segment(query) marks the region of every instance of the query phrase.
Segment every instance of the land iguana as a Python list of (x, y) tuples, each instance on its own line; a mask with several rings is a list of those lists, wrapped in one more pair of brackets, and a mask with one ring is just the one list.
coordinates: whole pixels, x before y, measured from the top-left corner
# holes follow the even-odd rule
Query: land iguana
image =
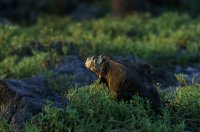
[(162, 106), (160, 99), (160, 97), (156, 88), (154, 87), (148, 87), (142, 82), (138, 76), (134, 74), (134, 72), (130, 69), (119, 63), (115, 61), (110, 59), (106, 56), (101, 55), (99, 56), (88, 57), (85, 63), (85, 66), (92, 71), (97, 75), (101, 83), (105, 83), (111, 91), (115, 93), (115, 99), (118, 101), (122, 100), (127, 101), (133, 98), (131, 96), (138, 95), (144, 99), (150, 101), (152, 108), (157, 112), (161, 110)]

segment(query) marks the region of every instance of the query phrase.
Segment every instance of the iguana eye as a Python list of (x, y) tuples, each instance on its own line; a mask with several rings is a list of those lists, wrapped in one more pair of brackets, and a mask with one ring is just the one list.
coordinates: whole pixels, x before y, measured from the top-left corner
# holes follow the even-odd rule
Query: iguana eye
[(94, 60), (98, 57), (94, 56), (93, 55), (92, 60)]

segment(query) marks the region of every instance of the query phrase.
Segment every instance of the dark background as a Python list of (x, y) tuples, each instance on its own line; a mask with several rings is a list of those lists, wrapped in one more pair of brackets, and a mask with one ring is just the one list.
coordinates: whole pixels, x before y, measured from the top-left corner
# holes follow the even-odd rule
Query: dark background
[(194, 16), (199, 14), (200, 10), (200, 0), (101, 0), (103, 1), (97, 0), (0, 0), (0, 21), (4, 21), (8, 20), (12, 22), (16, 22), (22, 24), (29, 24), (34, 23), (37, 19), (38, 15), (42, 14), (55, 15), (69, 15), (74, 19), (79, 20), (95, 18), (101, 17), (107, 15), (125, 15), (132, 12), (149, 12), (155, 15), (167, 10), (179, 11), (183, 12), (187, 12)]

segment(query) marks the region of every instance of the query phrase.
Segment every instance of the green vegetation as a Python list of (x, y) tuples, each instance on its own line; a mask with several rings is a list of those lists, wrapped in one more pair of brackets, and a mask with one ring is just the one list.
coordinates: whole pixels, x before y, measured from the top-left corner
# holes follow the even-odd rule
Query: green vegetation
[[(100, 85), (97, 83), (92, 84), (92, 85), (78, 89), (70, 89), (68, 93), (64, 96), (70, 100), (70, 102), (64, 109), (56, 108), (50, 103), (45, 108), (43, 112), (33, 117), (31, 121), (26, 123), (24, 131), (29, 132), (58, 131), (101, 131), (145, 131), (155, 132), (166, 131), (164, 132), (173, 131), (178, 131), (176, 132), (187, 130), (198, 131), (200, 127), (200, 114), (199, 116), (200, 108), (200, 84), (194, 84), (191, 86), (186, 86), (171, 90), (169, 89), (160, 93), (163, 101), (167, 101), (170, 103), (165, 106), (162, 115), (156, 114), (150, 109), (148, 102), (144, 102), (140, 97), (136, 96), (129, 102), (117, 102), (113, 100), (112, 95), (104, 85)], [(5, 131), (10, 131), (10, 126), (3, 121), (0, 121), (0, 130)]]
[(118, 130), (127, 131), (153, 131), (151, 132), (159, 131), (182, 131), (185, 129), (189, 129), (194, 131), (199, 130), (200, 118), (199, 112), (200, 104), (198, 101), (200, 100), (200, 85), (196, 85), (185, 87), (179, 88), (175, 91), (171, 92), (167, 91), (161, 93), (164, 101), (170, 101), (170, 105), (167, 105), (163, 111), (163, 115), (157, 115), (149, 108), (149, 104), (144, 102), (141, 98), (135, 96), (132, 101), (128, 103), (122, 102), (117, 102), (112, 99), (112, 94), (109, 93), (107, 88), (103, 85), (99, 85), (95, 83), (95, 84), (79, 89), (71, 89), (66, 96), (70, 100), (70, 104), (64, 109), (59, 109), (54, 107), (50, 104), (46, 106), (43, 112), (33, 118), (31, 122), (26, 124), (25, 131), (56, 131), (70, 131), (74, 130), (79, 131), (120, 131)]
[[(24, 27), (19, 25), (7, 24), (0, 24), (0, 78), (21, 78), (43, 73), (48, 76), (52, 86), (57, 91), (63, 88), (62, 79), (55, 81), (51, 80), (51, 74), (48, 70), (48, 66), (57, 62), (61, 56), (74, 53), (84, 58), (90, 55), (98, 54), (113, 55), (136, 55), (148, 61), (157, 66), (176, 64), (183, 64), (195, 61), (200, 59), (200, 17), (193, 18), (186, 14), (170, 12), (164, 13), (159, 16), (152, 16), (148, 14), (133, 14), (126, 17), (109, 17), (96, 20), (91, 20), (79, 22), (72, 20), (68, 17), (46, 16), (41, 16), (37, 23), (28, 27)], [(69, 105), (64, 109), (59, 109), (54, 107), (50, 104), (46, 106), (43, 112), (35, 116), (25, 127), (25, 131), (71, 131), (75, 130), (80, 131), (134, 131), (182, 131), (186, 129), (197, 131), (200, 127), (200, 84), (194, 84), (189, 86), (184, 79), (185, 75), (176, 75), (177, 80), (184, 86), (171, 91), (167, 90), (161, 92), (162, 101), (167, 103), (162, 115), (157, 115), (150, 109), (148, 104), (138, 97), (134, 97), (132, 101), (128, 103), (122, 102), (115, 102), (105, 86), (95, 84), (79, 89), (71, 89), (67, 94), (63, 93), (61, 95), (68, 98), (70, 101)], [(0, 121), (0, 131), (9, 131), (9, 125), (4, 121)]]
[(3, 121), (0, 117), (0, 131), (3, 132), (9, 132), (10, 130), (10, 126), (4, 119)]
[[(41, 17), (36, 24), (28, 27), (23, 27), (18, 25), (2, 24), (0, 26), (0, 66), (4, 68), (0, 68), (0, 77), (9, 77), (20, 78), (43, 72), (46, 68), (46, 64), (55, 62), (60, 56), (75, 53), (84, 58), (90, 55), (98, 54), (115, 55), (113, 54), (122, 55), (136, 55), (149, 61), (156, 65), (177, 64), (182, 64), (200, 59), (200, 42), (199, 38), (200, 32), (200, 28), (199, 17), (193, 18), (186, 14), (170, 12), (168, 13), (164, 13), (157, 17), (146, 14), (134, 14), (123, 18), (117, 17), (109, 17), (96, 20), (91, 20), (79, 22), (72, 20), (68, 17), (47, 16), (49, 17), (41, 16)], [(22, 70), (20, 69), (29, 67), (34, 61), (35, 65), (31, 67), (31, 71)]]

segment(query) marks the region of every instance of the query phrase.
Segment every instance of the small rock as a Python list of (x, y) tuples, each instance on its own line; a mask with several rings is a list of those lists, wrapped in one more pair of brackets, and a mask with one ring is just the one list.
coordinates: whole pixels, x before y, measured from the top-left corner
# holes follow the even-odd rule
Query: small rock
[(174, 70), (175, 74), (177, 74), (182, 73), (186, 75), (186, 80), (190, 85), (194, 83), (200, 83), (200, 71), (199, 64), (190, 64), (186, 66), (176, 66), (175, 68), (175, 72)]
[[(58, 64), (57, 63), (53, 69), (53, 71), (56, 76), (55, 76), (56, 78), (61, 75), (64, 75), (65, 77), (73, 77), (73, 79), (68, 83), (70, 83), (69, 86), (75, 86), (80, 87), (88, 85), (95, 81), (97, 78), (93, 73), (86, 68), (85, 69), (84, 62), (78, 56), (72, 55), (70, 56), (66, 56), (62, 58)], [(68, 78), (66, 78), (67, 81)]]
[(185, 69), (186, 73), (191, 74), (197, 73), (199, 71), (195, 68), (191, 67), (188, 67)]

